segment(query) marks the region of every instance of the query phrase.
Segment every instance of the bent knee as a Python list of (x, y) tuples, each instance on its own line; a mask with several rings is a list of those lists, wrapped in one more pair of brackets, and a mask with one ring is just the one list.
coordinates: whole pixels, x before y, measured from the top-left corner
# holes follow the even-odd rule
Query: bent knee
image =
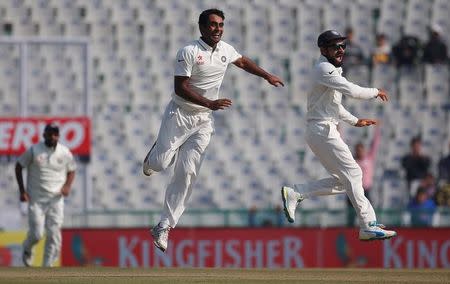
[(149, 159), (147, 162), (147, 164), (153, 171), (158, 172), (165, 170), (170, 166), (170, 161), (160, 160), (155, 160)]
[(43, 231), (38, 231), (34, 232), (30, 232), (30, 236), (32, 240), (38, 242), (36, 241), (40, 241), (43, 237), (44, 235)]
[(350, 175), (353, 177), (363, 178), (362, 177), (363, 174), (361, 168), (358, 166), (356, 167), (351, 169), (350, 171)]

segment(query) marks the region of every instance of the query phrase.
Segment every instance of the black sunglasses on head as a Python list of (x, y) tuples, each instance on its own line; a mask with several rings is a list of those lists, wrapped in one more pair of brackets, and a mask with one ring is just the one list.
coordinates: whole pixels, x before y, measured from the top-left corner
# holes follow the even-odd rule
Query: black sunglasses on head
[(341, 47), (344, 51), (346, 48), (346, 43), (342, 43), (340, 44), (333, 44), (327, 45), (327, 47), (332, 48), (335, 50), (339, 50)]

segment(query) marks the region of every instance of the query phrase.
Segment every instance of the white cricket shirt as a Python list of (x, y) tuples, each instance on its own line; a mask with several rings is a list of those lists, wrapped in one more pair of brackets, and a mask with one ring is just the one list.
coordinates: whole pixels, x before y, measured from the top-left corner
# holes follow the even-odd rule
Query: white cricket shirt
[(32, 146), (23, 154), (19, 157), (18, 161), (22, 167), (27, 168), (27, 191), (31, 198), (34, 199), (42, 197), (51, 197), (60, 194), (62, 187), (66, 181), (67, 173), (76, 169), (76, 165), (71, 152), (67, 147), (59, 143), (57, 145), (54, 149), (47, 147), (43, 141)]
[(324, 56), (320, 56), (318, 63), (316, 64), (312, 73), (313, 86), (311, 91), (308, 93), (307, 106), (307, 113), (306, 117), (308, 121), (318, 120), (319, 121), (330, 121), (337, 124), (340, 119), (352, 125), (356, 124), (359, 119), (347, 111), (341, 103), (343, 94), (354, 98), (363, 99), (368, 99), (375, 98), (378, 94), (378, 89), (374, 88), (364, 88), (350, 82), (342, 76), (342, 68), (333, 66)]
[[(175, 69), (174, 76), (181, 76), (190, 77), (189, 83), (190, 87), (194, 91), (200, 95), (212, 100), (218, 99), (218, 93), (228, 65), (233, 62), (242, 57), (233, 47), (224, 41), (220, 41), (214, 50), (200, 38), (179, 50), (175, 60)], [(212, 111), (209, 109), (188, 101), (173, 93), (172, 97), (175, 103), (182, 108), (188, 111)]]

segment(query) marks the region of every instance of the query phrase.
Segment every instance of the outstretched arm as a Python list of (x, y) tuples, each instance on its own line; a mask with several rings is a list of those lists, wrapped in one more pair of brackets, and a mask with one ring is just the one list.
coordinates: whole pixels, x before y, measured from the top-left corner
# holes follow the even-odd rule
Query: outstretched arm
[(368, 99), (375, 98), (379, 97), (382, 101), (388, 101), (388, 96), (384, 90), (380, 90), (375, 88), (365, 88), (348, 81), (346, 78), (341, 76), (334, 67), (330, 64), (320, 64), (317, 70), (317, 79), (320, 84), (338, 91), (344, 95), (360, 99)]
[(248, 58), (244, 56), (243, 56), (233, 62), (233, 64), (242, 69), (250, 73), (263, 78), (267, 81), (272, 85), (276, 87), (281, 86), (279, 85), (284, 86), (284, 84), (280, 78), (269, 73), (264, 70), (251, 60)]
[(189, 87), (189, 77), (181, 76), (175, 76), (174, 78), (175, 94), (191, 102), (210, 109), (215, 110), (224, 109), (232, 105), (231, 100), (227, 99), (209, 100), (209, 99), (198, 94)]

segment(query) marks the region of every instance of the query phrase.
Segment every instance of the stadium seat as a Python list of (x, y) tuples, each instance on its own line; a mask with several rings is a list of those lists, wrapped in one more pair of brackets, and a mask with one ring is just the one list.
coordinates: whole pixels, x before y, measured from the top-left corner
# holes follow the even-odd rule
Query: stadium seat
[(372, 68), (372, 72), (371, 85), (381, 88), (385, 90), (389, 93), (392, 100), (398, 101), (399, 97), (397, 89), (397, 72), (393, 65), (377, 64)]
[(401, 208), (406, 206), (409, 200), (409, 193), (407, 192), (407, 188), (403, 180), (399, 177), (395, 177), (391, 178), (383, 178), (381, 192), (383, 202), (381, 204), (383, 209)]
[(295, 23), (294, 12), (291, 7), (278, 4), (273, 4), (269, 6), (268, 13), (269, 11), (270, 29), (271, 32), (270, 37), (270, 42), (271, 50), (277, 55), (281, 57), (285, 57), (294, 47), (294, 37), (291, 35), (295, 34)]
[(449, 97), (449, 91), (450, 89), (449, 78), (450, 80), (448, 66), (444, 65), (425, 65), (425, 83), (426, 97), (426, 101), (428, 105), (444, 107), (445, 105), (447, 108), (450, 102)]
[(350, 81), (361, 86), (367, 87), (371, 86), (369, 84), (369, 76), (370, 74), (368, 66), (364, 65), (359, 65), (361, 66), (352, 66), (348, 71), (346, 76)]
[(383, 33), (389, 38), (391, 42), (396, 42), (400, 39), (402, 24), (400, 20), (404, 18), (405, 8), (405, 1), (385, 0), (381, 2), (380, 13), (380, 18), (378, 22), (376, 27), (377, 33)]
[(246, 31), (245, 48), (247, 52), (248, 56), (255, 56), (259, 54), (261, 50), (269, 50), (269, 42), (270, 40), (268, 32), (268, 22), (263, 20), (267, 18), (267, 11), (265, 7), (261, 5), (257, 5), (248, 3), (245, 8), (244, 25)]
[(323, 12), (324, 14), (324, 29), (322, 30), (328, 30), (333, 29), (338, 31), (343, 34), (344, 34), (346, 27), (346, 26), (345, 22), (341, 20), (346, 17), (346, 11), (344, 6), (337, 2), (332, 2), (329, 4), (324, 6)]
[(375, 40), (373, 35), (372, 28), (374, 25), (373, 19), (372, 17), (373, 7), (365, 3), (360, 3), (350, 6), (350, 24), (353, 29), (355, 39), (359, 44), (365, 51), (371, 50), (374, 45)]
[(297, 41), (297, 50), (305, 50), (317, 53), (316, 46), (317, 34), (321, 33), (320, 11), (319, 7), (314, 6), (305, 4), (297, 9), (297, 29), (296, 33)]
[(410, 35), (415, 36), (423, 42), (429, 39), (428, 38), (429, 20), (432, 1), (411, 0), (407, 2), (406, 13), (406, 17), (404, 25), (404, 33)]
[(405, 75), (400, 77), (399, 85), (399, 89), (400, 95), (399, 102), (401, 106), (415, 107), (419, 101), (420, 102), (424, 101), (423, 91), (424, 91), (422, 82), (414, 76)]

